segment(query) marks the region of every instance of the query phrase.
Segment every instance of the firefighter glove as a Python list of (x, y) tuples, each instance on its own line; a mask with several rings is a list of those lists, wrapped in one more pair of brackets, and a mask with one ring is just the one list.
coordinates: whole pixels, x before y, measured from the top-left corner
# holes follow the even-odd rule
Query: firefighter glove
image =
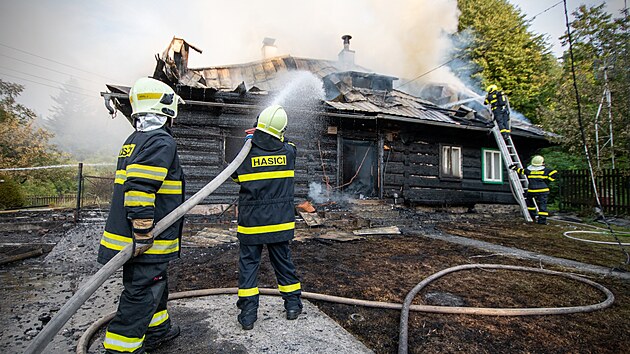
[(513, 163), (514, 164), (509, 165), (509, 169), (514, 170), (518, 169), (517, 168), (517, 164)]
[(153, 219), (133, 219), (132, 222), (133, 231), (134, 247), (134, 257), (139, 255), (143, 253), (149, 249), (153, 246), (153, 236), (152, 231), (154, 226)]

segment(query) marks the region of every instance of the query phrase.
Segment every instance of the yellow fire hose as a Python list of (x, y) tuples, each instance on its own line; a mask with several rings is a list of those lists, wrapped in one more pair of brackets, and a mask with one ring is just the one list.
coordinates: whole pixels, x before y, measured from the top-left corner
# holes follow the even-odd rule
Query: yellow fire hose
[[(132, 257), (133, 245), (128, 245), (115, 256), (85, 283), (68, 301), (34, 339), (24, 352), (28, 354), (42, 353), (46, 347), (63, 326), (80, 307), (105, 281), (109, 277)], [(241, 164), (251, 149), (251, 140), (247, 140), (239, 153), (236, 157), (221, 173), (185, 202), (162, 219), (157, 223), (153, 231), (154, 235), (158, 235), (183, 216), (193, 207), (201, 202), (206, 197), (216, 190)]]

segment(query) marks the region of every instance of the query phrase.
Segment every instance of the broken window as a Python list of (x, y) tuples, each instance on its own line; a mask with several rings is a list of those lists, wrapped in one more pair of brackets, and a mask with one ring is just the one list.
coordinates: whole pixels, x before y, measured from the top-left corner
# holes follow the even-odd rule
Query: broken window
[(458, 146), (441, 145), (440, 154), (440, 178), (453, 179), (462, 179), (462, 148)]
[(499, 150), (491, 149), (482, 149), (482, 181), (485, 183), (494, 183), (499, 184), (503, 183), (502, 168), (502, 161), (501, 156)]

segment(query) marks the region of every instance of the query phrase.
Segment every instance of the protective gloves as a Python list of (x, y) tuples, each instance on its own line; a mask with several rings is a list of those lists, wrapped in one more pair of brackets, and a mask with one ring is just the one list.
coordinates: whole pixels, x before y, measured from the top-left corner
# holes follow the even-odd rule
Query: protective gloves
[(153, 219), (133, 219), (132, 222), (133, 231), (134, 249), (134, 258), (140, 255), (152, 247), (154, 242), (152, 231), (154, 227)]
[(509, 165), (509, 169), (514, 170), (518, 169), (517, 168), (517, 164), (516, 163), (512, 163), (514, 164)]

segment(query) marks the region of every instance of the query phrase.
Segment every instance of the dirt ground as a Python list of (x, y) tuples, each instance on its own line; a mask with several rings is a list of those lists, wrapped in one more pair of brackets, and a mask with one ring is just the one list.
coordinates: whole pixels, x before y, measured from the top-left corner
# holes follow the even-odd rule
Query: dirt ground
[[(369, 204), (362, 208), (351, 207), (334, 210), (318, 209), (325, 222), (323, 226), (312, 228), (300, 223), (297, 232), (303, 240), (292, 242), (291, 249), (305, 291), (360, 299), (401, 303), (409, 291), (424, 278), (449, 267), (464, 264), (486, 263), (519, 265), (571, 272), (576, 270), (534, 260), (526, 260), (509, 253), (498, 254), (433, 238), (427, 235), (455, 235), (610, 268), (625, 269), (624, 256), (619, 247), (585, 243), (564, 238), (561, 233), (581, 227), (555, 221), (546, 226), (523, 223), (517, 214), (490, 214), (481, 210), (473, 213), (405, 208)], [(588, 313), (523, 317), (496, 317), (412, 312), (409, 321), (409, 351), (415, 353), (626, 353), (630, 345), (630, 281), (618, 277), (584, 272), (585, 277), (604, 285), (615, 294), (615, 302), (610, 308)], [(449, 275), (432, 283), (417, 296), (413, 303), (427, 305), (516, 308), (533, 307), (563, 307), (595, 304), (605, 300), (598, 290), (573, 280), (530, 272), (470, 270)], [(171, 292), (208, 288), (237, 286), (238, 244), (227, 237), (235, 225), (227, 212), (220, 220), (212, 216), (187, 220), (181, 259), (173, 262), (169, 272)], [(376, 353), (397, 353), (400, 312), (317, 301), (312, 302)], [(5, 343), (16, 340), (26, 342), (37, 331), (36, 323), (21, 324), (23, 315), (17, 297), (0, 308), (7, 312), (8, 320), (20, 322), (20, 333), (0, 331), (0, 340)], [(368, 236), (363, 239), (345, 242), (319, 238), (332, 232), (346, 232), (362, 228), (398, 225), (402, 234)], [(37, 257), (30, 260), (1, 265), (3, 279), (14, 279), (15, 273), (37, 265)], [(259, 275), (259, 287), (276, 288), (275, 276), (265, 252)], [(209, 226), (215, 230), (223, 230), (220, 242), (189, 242)], [(75, 342), (88, 319), (77, 322), (73, 330), (63, 335), (71, 342)], [(56, 238), (45, 239), (45, 231), (34, 231), (29, 234), (42, 242), (57, 242)], [(18, 293), (19, 279), (3, 291), (4, 295)], [(74, 240), (70, 247), (97, 247)], [(106, 299), (119, 290), (108, 290), (101, 298)], [(48, 300), (35, 298), (34, 303), (43, 306)], [(85, 273), (94, 272), (91, 264), (85, 267)], [(46, 259), (59, 259), (52, 251)], [(63, 295), (67, 297), (68, 289), (63, 287)], [(19, 240), (29, 239), (28, 233)], [(56, 271), (63, 275), (64, 268)]]
[[(425, 233), (444, 232), (609, 267), (617, 267), (623, 259), (618, 247), (595, 245), (573, 241), (562, 237), (562, 231), (574, 230), (575, 226), (554, 222), (547, 226), (525, 224), (513, 215), (441, 221), (439, 217), (406, 211), (403, 219), (412, 221), (427, 217), (435, 219), (433, 223), (401, 225), (402, 235), (390, 236), (370, 236), (364, 240), (341, 242), (314, 238), (292, 243), (292, 252), (305, 291), (369, 300), (401, 303), (409, 290), (426, 277), (443, 269), (461, 264), (480, 263), (508, 264), (568, 271), (573, 270), (489, 253), (481, 250), (423, 237)], [(616, 300), (612, 307), (601, 311), (580, 314), (522, 317), (499, 317), (411, 313), (409, 325), (409, 349), (415, 353), (487, 353), (508, 352), (531, 353), (622, 353), (630, 347), (630, 282), (588, 274), (589, 278), (607, 287), (615, 294)], [(521, 308), (528, 307), (562, 307), (594, 304), (604, 300), (603, 295), (593, 288), (572, 280), (527, 272), (475, 270), (452, 274), (433, 283), (417, 296), (414, 303), (432, 305)], [(230, 244), (206, 249), (186, 249), (181, 260), (173, 264), (173, 291), (237, 286), (237, 245)], [(377, 353), (397, 353), (399, 311), (359, 307), (316, 301), (317, 306)], [(273, 271), (266, 257), (261, 266), (259, 287), (276, 287)]]

